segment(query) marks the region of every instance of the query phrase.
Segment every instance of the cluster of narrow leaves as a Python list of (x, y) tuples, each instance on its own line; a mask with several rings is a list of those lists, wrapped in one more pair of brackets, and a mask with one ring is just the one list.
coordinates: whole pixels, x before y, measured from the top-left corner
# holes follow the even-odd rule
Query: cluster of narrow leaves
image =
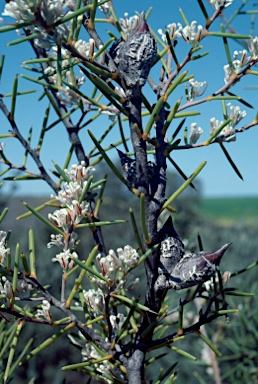
[[(9, 234), (1, 232), (1, 297), (2, 303), (0, 312), (3, 319), (0, 324), (2, 330), (1, 345), (1, 355), (4, 362), (7, 357), (7, 364), (1, 375), (3, 380), (7, 381), (17, 367), (34, 357), (62, 336), (68, 333), (71, 343), (81, 350), (82, 361), (62, 368), (64, 370), (76, 370), (107, 382), (127, 382), (127, 368), (116, 356), (132, 347), (143, 316), (144, 318), (150, 309), (139, 303), (139, 298), (135, 296), (139, 279), (133, 278), (132, 271), (136, 276), (142, 262), (149, 256), (151, 252), (141, 255), (130, 246), (110, 251), (106, 257), (96, 256), (98, 247), (95, 247), (85, 260), (78, 260), (72, 252), (66, 262), (57, 255), (53, 261), (59, 261), (62, 272), (63, 291), (66, 301), (58, 300), (50, 293), (51, 289), (44, 288), (37, 279), (34, 238), (32, 229), (29, 234), (29, 258), (20, 253), (19, 245), (17, 245), (14, 261), (8, 248)], [(165, 346), (176, 353), (195, 361), (197, 356), (173, 345), (178, 341), (182, 341), (188, 333), (196, 333), (200, 338), (218, 357), (222, 356), (220, 350), (209, 340), (204, 332), (199, 328), (221, 316), (225, 325), (230, 315), (238, 312), (238, 309), (227, 309), (228, 296), (253, 296), (253, 294), (241, 292), (227, 286), (230, 275), (227, 271), (223, 276), (219, 272), (207, 283), (198, 285), (194, 290), (188, 289), (180, 301), (178, 306), (172, 309), (165, 300), (160, 311), (155, 320), (144, 332), (142, 338), (153, 331), (154, 337), (149, 343), (146, 359), (146, 368), (162, 355), (157, 354), (154, 360), (148, 356), (152, 351)], [(53, 335), (37, 346), (33, 346), (33, 337), (21, 348), (18, 342), (20, 334), (26, 322), (36, 323), (38, 326), (51, 325), (62, 330), (55, 330)], [(167, 371), (160, 370), (157, 380), (162, 380), (170, 376), (170, 380), (176, 379), (176, 360)], [(64, 247), (63, 240), (68, 232), (51, 237), (50, 246)], [(192, 315), (185, 309), (191, 303), (197, 303), (202, 300), (202, 309), (198, 314), (198, 305), (196, 305), (196, 313)], [(232, 278), (249, 270), (258, 264), (254, 263), (243, 270), (232, 274)], [(65, 286), (68, 280), (75, 280), (72, 289), (68, 291)], [(59, 315), (51, 313), (52, 305), (59, 309)], [(100, 347), (99, 337), (106, 341)], [(80, 331), (77, 335), (74, 331), (75, 326)], [(39, 218), (47, 222), (43, 217), (37, 212)], [(53, 229), (51, 220), (49, 226)], [(75, 168), (81, 170), (81, 166)], [(64, 209), (60, 205), (60, 211)], [(30, 210), (34, 209), (27, 205)]]

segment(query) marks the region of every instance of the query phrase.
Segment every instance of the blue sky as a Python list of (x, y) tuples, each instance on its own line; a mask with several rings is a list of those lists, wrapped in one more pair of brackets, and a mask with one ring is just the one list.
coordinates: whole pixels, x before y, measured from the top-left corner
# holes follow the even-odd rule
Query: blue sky
[[(242, 174), (245, 181), (240, 180), (235, 174), (218, 145), (213, 145), (198, 149), (178, 151), (173, 151), (173, 158), (188, 176), (204, 160), (208, 162), (199, 177), (203, 185), (204, 196), (229, 196), (258, 195), (258, 173), (257, 169), (258, 159), (258, 126), (238, 135), (236, 142), (226, 143), (225, 145), (232, 158)], [(203, 16), (196, 0), (151, 1), (147, 0), (113, 0), (118, 17), (123, 17), (124, 12), (128, 12), (131, 17), (136, 10), (140, 12), (154, 6), (148, 22), (155, 31), (173, 22), (183, 22), (179, 12), (179, 6), (183, 9), (189, 21), (197, 20), (198, 24), (204, 24)], [(204, 58), (191, 63), (186, 68), (189, 74), (195, 73), (195, 79), (199, 81), (207, 81), (208, 87), (204, 96), (211, 94), (224, 85), (224, 74), (223, 67), (227, 62), (221, 38), (210, 37), (203, 40), (203, 51), (211, 52)], [(33, 57), (32, 51), (24, 44), (6, 47), (6, 43), (17, 38), (16, 32), (1, 34), (0, 43), (0, 52), (6, 54), (6, 60), (0, 88), (0, 93), (4, 94), (12, 92), (13, 80), (15, 74), (25, 73), (30, 76), (34, 75), (20, 67), (21, 62)], [(16, 117), (21, 132), (26, 136), (29, 128), (33, 127), (32, 145), (36, 147), (46, 105), (46, 101), (38, 102), (39, 92), (18, 99)], [(42, 154), (42, 158), (46, 163), (47, 169), (53, 168), (51, 159), (62, 165), (65, 161), (67, 145), (67, 135), (61, 125), (48, 132)], [(246, 110), (247, 116), (241, 123), (246, 124), (254, 119), (257, 109), (257, 91), (244, 88), (249, 86), (258, 85), (257, 77), (248, 75), (232, 91), (253, 105), (254, 109), (250, 109), (234, 101), (231, 103), (240, 106), (242, 110)], [(209, 120), (213, 116), (222, 121), (222, 113), (220, 101), (203, 104), (192, 109), (200, 111), (201, 115), (188, 118), (186, 124), (189, 128), (191, 123), (195, 122), (204, 129), (203, 138), (209, 138)], [(24, 152), (15, 140), (5, 139), (6, 147), (6, 153), (15, 164), (21, 164)], [(41, 182), (28, 182), (20, 184), (18, 194), (50, 193), (51, 191)], [(232, 24), (239, 33), (250, 34), (250, 15), (242, 15)], [(100, 137), (110, 121), (104, 116), (90, 127), (96, 137)], [(176, 46), (179, 62), (183, 59), (189, 47), (181, 38)], [(34, 84), (19, 78), (19, 90), (36, 89)], [(178, 98), (182, 97), (185, 103), (184, 89), (180, 88), (168, 101), (172, 106)], [(7, 133), (9, 129), (8, 124), (0, 111), (0, 134)], [(80, 135), (88, 153), (92, 146), (86, 131)], [(230, 15), (243, 1), (235, 0), (233, 5), (227, 8), (225, 12), (226, 17)], [(103, 146), (107, 146), (117, 140), (117, 135), (115, 131), (104, 141)], [(145, 85), (144, 94), (154, 103), (155, 99), (149, 87)], [(109, 29), (113, 31), (112, 26), (105, 25), (99, 30), (104, 41), (107, 35), (105, 29)], [(234, 41), (230, 40), (230, 52), (243, 49)], [(151, 73), (153, 80), (158, 81), (159, 71), (154, 69)], [(169, 133), (171, 135), (179, 122), (179, 119), (172, 124)], [(220, 31), (219, 20), (212, 27), (212, 31)], [(214, 12), (208, 2), (204, 0), (210, 15)], [(29, 167), (33, 170), (33, 162), (28, 162)], [(116, 156), (115, 151), (111, 151), (109, 156)], [(1, 1), (0, 8), (1, 14), (4, 7)], [(124, 124), (125, 131), (128, 136), (128, 127)], [(3, 100), (10, 106), (10, 99)], [(258, 35), (256, 24), (254, 34)], [(57, 118), (52, 114), (53, 121)], [(3, 189), (8, 191), (8, 185)], [(83, 38), (87, 39), (86, 33)]]

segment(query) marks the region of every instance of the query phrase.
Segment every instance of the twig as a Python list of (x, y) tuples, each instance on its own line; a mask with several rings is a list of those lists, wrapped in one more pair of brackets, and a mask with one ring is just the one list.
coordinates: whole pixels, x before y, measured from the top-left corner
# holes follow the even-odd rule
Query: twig
[(43, 180), (45, 180), (48, 185), (57, 193), (58, 189), (56, 184), (50, 177), (46, 171), (44, 167), (36, 150), (33, 150), (31, 147), (21, 134), (15, 122), (11, 117), (10, 113), (7, 108), (2, 99), (0, 97), (0, 108), (9, 122), (12, 128), (12, 130), (15, 136), (20, 142), (22, 145), (31, 156), (36, 164), (42, 176), (41, 176)]

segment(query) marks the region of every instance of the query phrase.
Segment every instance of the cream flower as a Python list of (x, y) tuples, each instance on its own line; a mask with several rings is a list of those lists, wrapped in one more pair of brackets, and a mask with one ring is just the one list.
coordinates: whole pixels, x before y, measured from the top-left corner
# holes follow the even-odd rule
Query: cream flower
[(203, 129), (200, 127), (197, 128), (197, 123), (192, 123), (190, 126), (190, 144), (194, 144), (196, 143), (203, 132)]
[(35, 12), (41, 2), (41, 0), (17, 0), (15, 1), (11, 1), (5, 5), (5, 8), (3, 13), (2, 14), (3, 16), (7, 16), (11, 17), (15, 19), (19, 22), (30, 22), (35, 20)]
[(138, 24), (139, 20), (139, 18), (137, 15), (131, 16), (132, 17), (128, 18), (128, 13), (125, 13), (124, 15), (124, 19), (122, 18), (119, 19), (119, 23), (122, 29), (122, 30), (126, 36), (130, 36), (128, 35), (135, 29)]
[(90, 289), (87, 291), (84, 290), (83, 292), (86, 302), (91, 310), (98, 313), (103, 313), (105, 312), (105, 308), (104, 295), (101, 289), (100, 288), (96, 289), (98, 290)]
[(233, 55), (234, 59), (231, 64), (227, 64), (223, 67), (224, 69), (225, 76), (224, 81), (226, 85), (229, 81), (231, 81), (232, 77), (234, 74), (238, 74), (242, 71), (243, 67), (244, 66), (249, 62), (250, 58), (247, 57), (247, 51), (245, 50), (241, 51), (234, 51)]
[(229, 6), (233, 3), (233, 0), (208, 0), (211, 5), (217, 10), (223, 7), (224, 8), (225, 8)]
[(89, 42), (87, 42), (81, 39), (76, 41), (74, 47), (75, 45), (76, 50), (83, 56), (89, 58), (93, 57), (94, 53), (94, 51), (95, 43), (93, 39), (89, 39)]
[(252, 59), (257, 59), (258, 57), (258, 37), (256, 37), (251, 40), (251, 41), (249, 50), (251, 54)]
[[(176, 23), (172, 23), (172, 24), (167, 25), (166, 30), (167, 30), (171, 41), (173, 41), (181, 37), (182, 35), (179, 28), (178, 30), (177, 27)], [(159, 33), (162, 39), (165, 43), (168, 43), (166, 35), (162, 30), (163, 29), (158, 29), (158, 33)], [(181, 24), (178, 26), (181, 27)]]
[(6, 255), (10, 250), (10, 248), (6, 248), (5, 242), (6, 240), (7, 233), (4, 231), (0, 231), (0, 265), (5, 265), (5, 261)]
[(52, 259), (53, 262), (59, 262), (63, 270), (72, 269), (75, 265), (74, 261), (70, 258), (72, 257), (78, 259), (78, 256), (76, 252), (72, 252), (71, 254), (70, 250), (68, 250), (63, 252), (62, 252)]
[(36, 313), (36, 317), (40, 317), (41, 316), (46, 319), (50, 321), (52, 320), (52, 317), (50, 311), (50, 304), (47, 300), (43, 300), (42, 303), (42, 309), (38, 309)]
[[(0, 293), (3, 295), (9, 300), (14, 296), (14, 294), (11, 282), (4, 276), (2, 278), (2, 282), (0, 280)], [(1, 283), (3, 282), (3, 284)]]
[[(191, 44), (193, 48), (197, 46), (201, 39), (202, 35), (203, 27), (200, 25), (197, 27), (197, 23), (196, 21), (192, 21), (190, 25), (183, 28), (181, 24), (180, 23), (178, 24), (180, 33), (181, 33), (185, 41)], [(197, 28), (197, 30), (196, 31), (196, 26)]]

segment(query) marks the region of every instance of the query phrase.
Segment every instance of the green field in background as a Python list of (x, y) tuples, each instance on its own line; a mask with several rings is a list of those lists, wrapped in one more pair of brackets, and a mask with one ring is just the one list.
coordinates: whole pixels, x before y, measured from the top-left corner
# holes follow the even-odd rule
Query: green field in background
[(225, 198), (203, 198), (201, 201), (201, 210), (203, 215), (207, 218), (218, 220), (226, 220), (230, 221), (237, 220), (243, 220), (252, 222), (257, 221), (258, 223), (258, 197), (227, 197)]

